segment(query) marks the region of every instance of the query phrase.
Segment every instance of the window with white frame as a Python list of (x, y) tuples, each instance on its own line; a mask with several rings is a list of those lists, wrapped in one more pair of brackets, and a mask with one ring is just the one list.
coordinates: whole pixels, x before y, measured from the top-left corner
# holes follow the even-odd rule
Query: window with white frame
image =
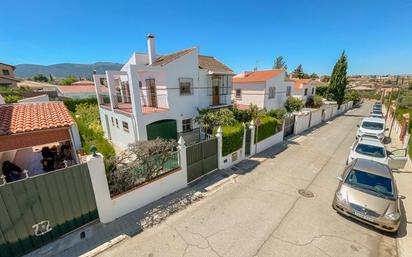
[(129, 132), (129, 127), (127, 122), (122, 121), (122, 125), (123, 129), (125, 132)]
[(291, 86), (287, 86), (286, 91), (286, 96), (291, 96), (291, 92), (292, 88)]
[(115, 119), (117, 129), (118, 127), (119, 129), (119, 124), (118, 119)]
[(242, 98), (242, 94), (241, 89), (236, 89), (235, 92), (235, 98), (237, 99), (241, 99)]
[(183, 120), (182, 121), (182, 131), (184, 132), (188, 132), (192, 130), (193, 129), (192, 124), (192, 119), (185, 119)]
[(276, 92), (276, 87), (269, 87), (269, 93), (268, 98), (270, 99), (275, 98)]
[(193, 79), (191, 78), (179, 78), (179, 85), (180, 95), (192, 95), (193, 93)]

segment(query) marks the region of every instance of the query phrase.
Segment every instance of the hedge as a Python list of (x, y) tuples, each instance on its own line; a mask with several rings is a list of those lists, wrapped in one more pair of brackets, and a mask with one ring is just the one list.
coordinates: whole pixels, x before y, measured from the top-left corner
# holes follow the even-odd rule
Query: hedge
[[(238, 150), (242, 148), (243, 140), (243, 128), (242, 123), (239, 122), (232, 125), (223, 126), (222, 129), (222, 135), (223, 133), (222, 141), (223, 139), (222, 148), (222, 155), (225, 156)], [(215, 128), (213, 132), (215, 135), (217, 131), (217, 128)]]
[(67, 98), (69, 99), (65, 99), (64, 102), (65, 105), (69, 110), (70, 111), (74, 113), (76, 112), (76, 106), (79, 104), (85, 103), (90, 104), (96, 104), (97, 106), (97, 99), (95, 98), (91, 98), (77, 99)]
[(273, 117), (267, 116), (266, 117), (260, 118), (260, 125), (258, 129), (256, 129), (255, 134), (255, 143), (263, 140), (279, 132), (279, 129), (281, 125), (281, 121)]

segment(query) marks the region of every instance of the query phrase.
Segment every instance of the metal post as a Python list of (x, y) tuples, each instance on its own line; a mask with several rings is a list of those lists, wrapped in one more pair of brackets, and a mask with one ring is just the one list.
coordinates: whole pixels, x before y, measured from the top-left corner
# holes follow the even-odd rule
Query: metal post
[[(392, 98), (392, 94), (394, 86), (392, 83), (391, 90), (389, 98), (389, 105), (387, 111), (385, 115), (385, 123), (386, 123), (388, 116), (389, 110), (390, 112)], [(383, 103), (384, 105), (384, 102)]]
[(392, 131), (393, 125), (395, 118), (396, 115), (395, 114), (398, 108), (400, 95), (401, 91), (401, 88), (398, 88), (398, 94), (396, 103), (395, 108), (393, 115), (391, 124), (389, 133), (388, 137), (390, 138), (391, 137), (391, 133)]

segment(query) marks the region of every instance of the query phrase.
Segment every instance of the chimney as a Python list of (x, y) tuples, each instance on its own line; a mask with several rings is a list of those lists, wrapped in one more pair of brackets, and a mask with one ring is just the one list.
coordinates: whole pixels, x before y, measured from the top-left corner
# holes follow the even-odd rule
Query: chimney
[(147, 36), (148, 55), (149, 65), (153, 64), (153, 61), (154, 63), (156, 57), (155, 44), (155, 36), (153, 34), (149, 33)]

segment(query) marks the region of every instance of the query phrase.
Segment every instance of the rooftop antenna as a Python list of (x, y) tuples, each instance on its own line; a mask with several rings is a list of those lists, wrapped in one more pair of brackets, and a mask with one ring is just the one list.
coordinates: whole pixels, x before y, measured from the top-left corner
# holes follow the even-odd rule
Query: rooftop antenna
[(254, 69), (252, 70), (257, 71), (258, 69), (258, 62), (260, 61), (256, 60)]

